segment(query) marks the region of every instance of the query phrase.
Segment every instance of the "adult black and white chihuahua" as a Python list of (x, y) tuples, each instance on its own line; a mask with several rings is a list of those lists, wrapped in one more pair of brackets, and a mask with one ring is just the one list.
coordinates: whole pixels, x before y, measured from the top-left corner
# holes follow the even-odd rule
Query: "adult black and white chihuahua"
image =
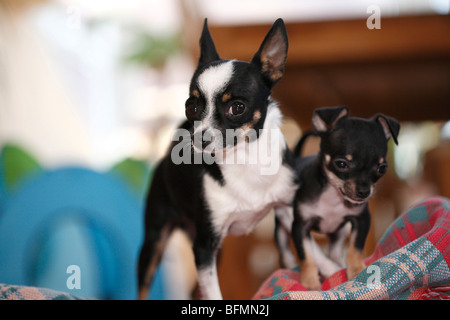
[[(319, 290), (321, 286), (319, 275), (327, 277), (340, 270), (346, 261), (348, 279), (352, 278), (364, 269), (363, 250), (370, 225), (370, 215), (368, 205), (369, 198), (374, 195), (376, 182), (387, 172), (387, 141), (392, 137), (396, 144), (400, 126), (395, 119), (379, 114), (369, 120), (348, 116), (350, 110), (345, 106), (340, 107), (322, 108), (315, 111), (312, 120), (316, 135), (320, 137), (320, 152), (316, 155), (300, 157), (301, 149), (307, 135), (302, 138), (294, 151), (300, 186), (294, 200), (294, 218), (291, 233), (300, 263), (301, 283), (310, 290)], [(311, 229), (328, 235), (330, 242), (327, 256), (311, 236)], [(346, 233), (344, 226), (349, 221), (352, 227), (349, 245), (345, 261), (343, 262)], [(290, 254), (284, 249), (281, 254)]]
[(173, 142), (167, 155), (156, 168), (146, 203), (145, 236), (138, 263), (139, 299), (146, 299), (153, 276), (168, 238), (174, 228), (180, 227), (187, 231), (193, 242), (193, 249), (197, 271), (200, 297), (206, 299), (222, 299), (216, 268), (216, 259), (223, 240), (228, 234), (237, 235), (249, 233), (270, 210), (275, 208), (280, 216), (288, 212), (297, 188), (293, 159), (279, 128), (282, 116), (276, 104), (270, 97), (272, 88), (282, 77), (287, 56), (288, 42), (284, 22), (279, 18), (273, 25), (250, 62), (220, 59), (205, 21), (200, 41), (201, 54), (190, 84), (190, 95), (186, 102), (185, 109), (187, 119), (178, 130), (178, 141)]

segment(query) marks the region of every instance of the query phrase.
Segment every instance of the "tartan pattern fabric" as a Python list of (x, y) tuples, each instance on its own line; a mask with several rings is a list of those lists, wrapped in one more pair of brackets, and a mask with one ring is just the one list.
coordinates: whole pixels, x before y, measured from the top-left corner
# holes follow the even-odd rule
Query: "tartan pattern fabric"
[(306, 299), (311, 300), (352, 299), (450, 299), (450, 293), (450, 210), (449, 199), (441, 197), (434, 197), (425, 200), (412, 207), (395, 220), (382, 237), (376, 247), (373, 254), (364, 260), (367, 266), (361, 273), (351, 280), (347, 280), (345, 269), (338, 271), (322, 283), (321, 291), (309, 291), (299, 283), (300, 274), (298, 269), (289, 270), (283, 269), (278, 270), (267, 279), (252, 299)]
[(84, 300), (84, 299), (64, 292), (43, 288), (23, 286), (13, 285), (0, 284), (0, 300)]

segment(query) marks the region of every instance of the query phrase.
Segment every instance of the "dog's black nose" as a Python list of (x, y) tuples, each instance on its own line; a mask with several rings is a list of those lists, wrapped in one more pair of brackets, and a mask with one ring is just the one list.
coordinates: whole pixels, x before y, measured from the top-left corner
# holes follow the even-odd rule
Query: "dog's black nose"
[(215, 141), (215, 137), (210, 134), (212, 133), (208, 133), (207, 130), (204, 130), (200, 132), (195, 132), (193, 138), (193, 146), (199, 150), (203, 150)]
[(204, 149), (213, 142), (211, 141), (202, 141), (202, 148)]
[(356, 191), (357, 191), (357, 196), (362, 199), (367, 198), (370, 194), (370, 186), (359, 186)]
[(203, 132), (202, 130), (202, 148), (204, 149), (209, 145), (215, 140), (215, 137), (211, 135), (212, 134), (206, 131), (208, 130), (204, 130)]

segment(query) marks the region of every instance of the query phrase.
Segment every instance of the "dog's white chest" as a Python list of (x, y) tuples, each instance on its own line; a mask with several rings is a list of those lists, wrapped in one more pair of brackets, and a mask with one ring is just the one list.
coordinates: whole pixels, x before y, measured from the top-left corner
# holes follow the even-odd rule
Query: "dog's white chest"
[(221, 185), (208, 175), (204, 175), (204, 191), (206, 195), (207, 203), (212, 215), (213, 226), (218, 233), (227, 233), (233, 235), (240, 235), (249, 233), (264, 216), (275, 206), (289, 204), (293, 199), (295, 188), (292, 170), (282, 165), (276, 175), (262, 175), (258, 172), (254, 172), (257, 168), (246, 165), (222, 166), (222, 172), (225, 182), (224, 186)]
[(350, 208), (345, 206), (343, 198), (335, 188), (329, 185), (321, 195), (317, 201), (310, 203), (305, 203), (299, 204), (299, 209), (303, 218), (305, 219), (311, 219), (316, 217), (321, 218), (319, 225), (320, 231), (326, 233), (333, 233), (337, 229), (347, 216), (358, 215), (362, 209), (361, 207)]

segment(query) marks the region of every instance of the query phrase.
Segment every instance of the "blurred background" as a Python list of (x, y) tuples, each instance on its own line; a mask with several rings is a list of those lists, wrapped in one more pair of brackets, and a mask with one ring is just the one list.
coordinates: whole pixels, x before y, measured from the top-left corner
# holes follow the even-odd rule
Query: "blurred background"
[[(198, 43), (203, 19), (207, 17), (211, 32), (221, 58), (250, 60), (275, 19), (281, 17), (286, 21), (290, 44), (285, 76), (275, 88), (273, 94), (284, 114), (283, 131), (289, 144), (293, 147), (303, 131), (310, 129), (313, 109), (325, 106), (348, 105), (353, 116), (368, 117), (381, 112), (399, 120), (402, 126), (398, 147), (390, 143), (388, 175), (381, 180), (377, 193), (370, 203), (373, 221), (366, 249), (369, 256), (390, 223), (409, 206), (431, 195), (450, 196), (450, 24), (448, 0), (243, 0), (131, 0), (125, 1), (87, 0), (0, 0), (0, 283), (47, 287), (80, 296), (107, 299), (134, 299), (136, 295), (136, 261), (143, 234), (143, 203), (154, 165), (165, 152), (175, 128), (184, 118), (184, 102), (188, 96), (188, 85), (199, 55)], [(273, 242), (273, 215), (268, 215), (251, 235), (226, 239), (218, 268), (224, 299), (250, 299), (268, 275), (278, 268), (278, 255)], [(195, 283), (195, 273), (190, 245), (182, 234), (176, 233), (170, 243), (152, 290), (151, 298), (189, 298)], [(81, 289), (68, 289), (66, 268), (77, 264), (81, 271)], [(311, 140), (306, 153), (317, 152), (317, 141)]]

